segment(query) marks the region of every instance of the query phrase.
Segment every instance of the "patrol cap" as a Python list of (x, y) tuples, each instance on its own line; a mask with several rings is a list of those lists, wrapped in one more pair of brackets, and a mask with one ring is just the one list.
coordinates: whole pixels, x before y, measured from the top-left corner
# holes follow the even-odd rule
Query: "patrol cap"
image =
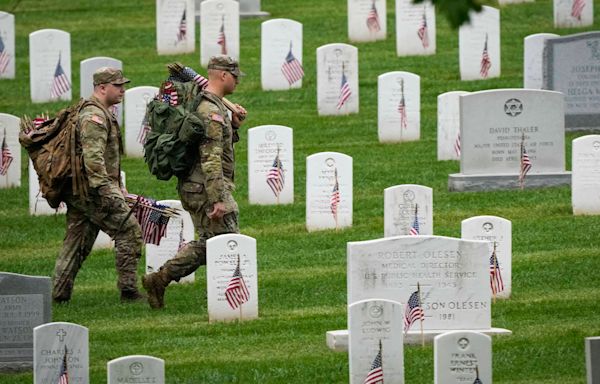
[(246, 75), (240, 71), (238, 62), (233, 58), (229, 56), (223, 55), (218, 55), (211, 57), (208, 63), (208, 69), (214, 69), (227, 71), (231, 73), (237, 77)]
[(131, 82), (130, 80), (124, 77), (122, 71), (118, 69), (114, 68), (106, 67), (102, 67), (95, 71), (93, 75), (93, 82), (94, 86), (102, 84), (110, 83), (116, 85), (120, 85)]

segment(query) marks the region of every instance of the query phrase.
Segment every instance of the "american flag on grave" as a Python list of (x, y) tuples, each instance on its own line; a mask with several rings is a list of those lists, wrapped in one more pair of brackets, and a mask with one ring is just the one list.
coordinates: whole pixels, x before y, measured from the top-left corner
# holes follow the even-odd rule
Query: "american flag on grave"
[(221, 46), (221, 54), (226, 55), (227, 55), (227, 49), (225, 32), (224, 19), (224, 14), (222, 17), (222, 22), (217, 38), (217, 44)]
[(492, 65), (491, 62), (488, 52), (488, 35), (486, 34), (485, 42), (482, 54), (480, 65), (480, 74), (483, 78), (487, 78), (489, 73), (489, 69), (490, 69)]
[(57, 384), (69, 384), (68, 368), (67, 363), (67, 355), (68, 353), (66, 345), (65, 346), (62, 362), (60, 366), (58, 377)]
[(415, 208), (414, 219), (409, 230), (409, 235), (414, 236), (415, 236), (419, 235), (420, 231), (420, 227), (418, 217), (418, 204), (415, 204)]
[(340, 94), (338, 100), (337, 108), (338, 110), (342, 108), (351, 95), (351, 92), (350, 87), (347, 80), (345, 72), (343, 66), (342, 73), (342, 77), (341, 81)]
[(240, 266), (240, 260), (238, 256), (237, 265), (232, 277), (229, 282), (225, 290), (225, 296), (229, 305), (232, 309), (236, 309), (249, 300), (250, 294), (245, 282), (241, 273)]
[(271, 167), (268, 172), (266, 178), (266, 182), (276, 197), (278, 198), (284, 187), (285, 181), (283, 167), (282, 162), (279, 155), (279, 148), (276, 156)]
[(367, 16), (366, 23), (368, 28), (371, 33), (375, 33), (380, 31), (381, 27), (379, 17), (375, 3), (375, 0), (373, 0), (371, 6), (371, 7)]
[(524, 181), (527, 174), (532, 167), (532, 163), (529, 157), (525, 148), (524, 138), (524, 134), (522, 137), (521, 145), (520, 168), (519, 181), (522, 185)]
[(418, 320), (424, 320), (424, 312), (422, 308), (420, 297), (420, 289), (419, 284), (417, 291), (413, 292), (405, 306), (404, 323), (404, 333), (408, 332), (412, 324)]
[(177, 37), (177, 43), (186, 40), (187, 32), (186, 13), (186, 9), (184, 9), (183, 14), (178, 26)]
[(581, 18), (583, 10), (584, 9), (586, 0), (573, 0), (571, 12), (571, 16), (575, 18), (581, 22)]
[(379, 348), (378, 352), (373, 361), (371, 365), (371, 368), (362, 384), (373, 384), (384, 383), (384, 377), (382, 359), (382, 343), (380, 339), (379, 344)]
[(138, 195), (132, 194), (128, 194), (127, 197), (130, 200), (135, 200), (132, 209), (135, 209), (134, 214), (140, 225), (142, 230), (142, 235), (144, 242), (149, 244), (160, 245), (160, 241), (166, 234), (167, 227), (169, 220), (169, 216), (164, 213), (164, 209), (168, 207), (160, 204), (159, 204), (153, 199)]
[(137, 139), (138, 143), (143, 144), (145, 144), (147, 136), (151, 129), (149, 122), (148, 114), (146, 112), (145, 114), (141, 124)]
[(5, 176), (13, 160), (13, 156), (11, 151), (7, 144), (6, 139), (6, 131), (5, 129), (3, 137), (1, 150), (0, 155), (0, 175)]
[(490, 273), (490, 285), (492, 290), (493, 296), (500, 292), (504, 291), (504, 286), (496, 251), (496, 245), (494, 242), (494, 248), (491, 256), (490, 257), (490, 265), (489, 269)]
[(0, 75), (4, 73), (6, 70), (10, 61), (10, 54), (8, 53), (4, 43), (1, 34), (0, 37)]
[(339, 204), (341, 200), (340, 194), (338, 177), (337, 168), (335, 170), (335, 181), (330, 200), (330, 208), (331, 212), (336, 220), (337, 222), (337, 217)]
[(461, 154), (461, 139), (460, 132), (459, 132), (454, 143), (454, 150), (458, 158)]
[(59, 53), (59, 57), (58, 61), (53, 78), (51, 89), (51, 98), (55, 99), (60, 97), (62, 95), (67, 92), (71, 89), (71, 85), (69, 79), (65, 73), (61, 64), (61, 53)]
[(304, 75), (304, 71), (302, 66), (298, 59), (293, 55), (292, 48), (292, 43), (290, 40), (290, 48), (288, 53), (282, 65), (281, 69), (284, 76), (288, 82), (290, 86), (294, 83), (302, 79)]
[(428, 48), (429, 46), (428, 25), (427, 26), (426, 12), (424, 8), (421, 22), (417, 31), (417, 34), (422, 44), (423, 48)]
[(397, 109), (400, 115), (400, 121), (401, 129), (406, 129), (408, 124), (407, 119), (407, 115), (405, 99), (404, 92), (404, 82), (402, 78), (401, 80), (401, 96)]

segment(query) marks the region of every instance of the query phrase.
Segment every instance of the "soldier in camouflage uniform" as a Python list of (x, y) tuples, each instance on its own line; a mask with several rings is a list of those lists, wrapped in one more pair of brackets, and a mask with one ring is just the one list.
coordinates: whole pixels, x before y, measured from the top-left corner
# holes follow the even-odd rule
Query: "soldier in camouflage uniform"
[(109, 108), (121, 102), (125, 91), (124, 84), (130, 81), (122, 76), (121, 70), (104, 67), (97, 70), (93, 75), (94, 93), (79, 114), (79, 130), (85, 172), (88, 183), (88, 196), (85, 200), (68, 191), (62, 196), (67, 205), (67, 229), (61, 252), (56, 262), (53, 283), (53, 299), (57, 302), (66, 302), (70, 300), (76, 275), (90, 252), (100, 229), (107, 233), (115, 241), (116, 255), (116, 267), (118, 274), (118, 287), (121, 292), (121, 301), (134, 301), (144, 297), (137, 291), (137, 267), (143, 245), (140, 226), (125, 201), (120, 180), (120, 156), (123, 151), (119, 125)]
[(193, 272), (200, 266), (206, 264), (206, 240), (214, 236), (229, 233), (238, 233), (238, 207), (232, 195), (234, 188), (234, 143), (240, 140), (237, 131), (246, 113), (242, 107), (237, 105), (239, 115), (234, 113), (230, 119), (222, 100), (224, 96), (233, 93), (242, 74), (236, 61), (228, 56), (221, 55), (210, 58), (208, 66), (209, 84), (203, 92), (202, 99), (197, 109), (206, 130), (206, 138), (198, 144), (198, 160), (187, 177), (179, 180), (178, 189), (183, 208), (190, 213), (195, 229), (199, 236), (199, 240), (190, 242), (172, 259), (168, 261), (156, 272), (143, 277), (143, 285), (148, 293), (148, 300), (151, 308), (162, 308), (164, 304), (164, 290), (171, 280), (177, 281)]

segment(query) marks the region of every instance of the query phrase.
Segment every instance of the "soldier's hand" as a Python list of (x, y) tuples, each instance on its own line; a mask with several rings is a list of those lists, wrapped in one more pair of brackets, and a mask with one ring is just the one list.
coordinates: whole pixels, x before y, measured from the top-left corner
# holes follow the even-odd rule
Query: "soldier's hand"
[(218, 202), (213, 205), (213, 209), (209, 214), (208, 212), (208, 216), (211, 220), (220, 219), (224, 216), (226, 212), (225, 205), (223, 202)]
[(247, 114), (247, 111), (241, 105), (237, 104), (235, 104), (236, 109), (237, 109), (236, 113), (232, 113), (232, 125), (235, 127), (239, 127), (246, 118)]

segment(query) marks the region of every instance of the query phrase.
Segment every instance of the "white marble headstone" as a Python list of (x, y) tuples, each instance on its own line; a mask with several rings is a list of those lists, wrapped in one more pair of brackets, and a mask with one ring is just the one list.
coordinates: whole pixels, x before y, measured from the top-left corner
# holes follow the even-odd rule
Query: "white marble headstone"
[(59, 100), (71, 100), (72, 96), (71, 63), (71, 53), (70, 34), (64, 31), (55, 29), (43, 29), (30, 33), (29, 38), (30, 87), (30, 94), (33, 103), (40, 103)]
[[(13, 115), (0, 113), (0, 151), (2, 151), (0, 162), (0, 189), (15, 187), (20, 187), (21, 183), (21, 147), (18, 140), (18, 135), (20, 131), (20, 119)], [(3, 150), (2, 146), (6, 146), (7, 150)]]
[[(184, 210), (179, 200), (161, 200), (156, 203), (164, 205), (172, 208), (179, 209), (179, 217), (173, 217), (169, 219), (165, 236), (161, 238), (160, 245), (148, 244), (145, 245), (146, 265), (146, 273), (150, 273), (157, 272), (162, 265), (176, 255), (180, 247), (193, 240), (195, 235), (194, 226), (190, 214)], [(195, 280), (195, 273), (192, 273), (178, 280), (181, 283), (193, 283)]]
[(396, 0), (395, 11), (396, 9), (396, 51), (398, 56), (423, 55), (431, 55), (436, 53), (436, 23), (435, 8), (429, 0), (422, 3), (413, 4), (412, 0)]
[(419, 235), (433, 235), (433, 192), (432, 188), (420, 185), (408, 184), (386, 188), (384, 192), (384, 237), (407, 235), (411, 235), (411, 228), (414, 228), (413, 233), (418, 232)]
[[(103, 67), (109, 67), (123, 70), (123, 66), (120, 60), (108, 57), (93, 57), (80, 61), (80, 98), (89, 98), (93, 93), (94, 88), (93, 81), (93, 75), (96, 70)], [(123, 104), (119, 103), (113, 107), (116, 112), (117, 120), (121, 126), (123, 123)]]
[[(488, 241), (496, 245), (496, 255), (500, 273), (496, 281), (499, 288), (503, 285), (504, 289), (496, 293), (496, 298), (509, 298), (511, 294), (512, 286), (512, 224), (510, 220), (495, 216), (475, 216), (462, 221), (461, 226), (461, 238), (468, 240), (481, 240)], [(488, 255), (483, 255), (491, 269), (492, 264), (491, 253)]]
[(140, 383), (165, 384), (164, 360), (159, 358), (143, 355), (131, 355), (113, 359), (107, 363), (107, 384)]
[(293, 88), (301, 88), (304, 71), (302, 66), (303, 58), (303, 29), (302, 24), (296, 21), (288, 19), (273, 19), (261, 23), (261, 82), (263, 90), (285, 90)]
[[(249, 236), (238, 234), (223, 234), (207, 240), (207, 280), (208, 310), (209, 322), (242, 320), (249, 320), (258, 318), (258, 286), (256, 240)], [(244, 298), (248, 301), (239, 300), (237, 303), (234, 299), (229, 300), (226, 291), (232, 282), (239, 261), (240, 272), (247, 290), (232, 291), (232, 297)]]
[(396, 71), (383, 74), (378, 77), (378, 134), (380, 142), (398, 142), (419, 140), (420, 136), (420, 77), (415, 74), (407, 72)]
[(554, 26), (558, 28), (568, 28), (589, 26), (593, 24), (593, 0), (553, 0)]
[(386, 39), (387, 27), (387, 23), (386, 0), (347, 0), (348, 24), (348, 32), (349, 40), (353, 42), (364, 42), (382, 40)]
[(524, 52), (523, 69), (524, 67), (523, 77), (524, 81), (523, 88), (532, 89), (543, 89), (543, 54), (545, 41), (550, 38), (560, 37), (559, 35), (548, 33), (539, 33), (526, 36), (524, 40)]
[(459, 160), (461, 151), (460, 136), (460, 121), (459, 96), (467, 94), (469, 92), (461, 91), (452, 91), (438, 95), (437, 102), (437, 160)]
[(0, 11), (0, 43), (3, 47), (0, 54), (0, 79), (15, 79), (15, 60), (16, 56), (15, 41), (15, 20), (14, 15), (9, 13)]
[(62, 203), (57, 210), (50, 206), (45, 198), (43, 198), (41, 193), (37, 174), (30, 159), (29, 158), (28, 165), (29, 196), (29, 209), (30, 215), (50, 215), (66, 213), (67, 209), (66, 204)]
[(331, 229), (338, 229), (352, 226), (353, 200), (353, 177), (352, 158), (345, 154), (334, 152), (321, 152), (307, 157), (306, 162), (307, 173), (306, 178), (306, 226), (308, 231)]
[(479, 383), (492, 383), (492, 340), (490, 336), (478, 332), (462, 331), (452, 331), (434, 337), (434, 384), (450, 384), (475, 383), (476, 378), (480, 379)]
[(140, 86), (126, 90), (124, 98), (125, 122), (125, 154), (130, 157), (143, 157), (143, 143), (140, 142), (144, 119), (147, 104), (158, 94), (160, 88), (152, 86)]
[(156, 25), (157, 51), (159, 55), (167, 55), (194, 52), (195, 48), (195, 5), (194, 0), (156, 0)]
[(461, 26), (459, 30), (459, 59), (461, 80), (477, 80), (496, 77), (500, 77), (500, 13), (498, 9), (487, 6), (483, 6), (483, 10), (479, 13), (471, 12), (470, 17), (470, 22)]
[[(363, 384), (371, 371), (375, 360), (381, 352), (381, 382), (403, 384), (404, 380), (403, 330), (404, 312), (403, 306), (397, 301), (377, 299), (356, 302), (350, 305), (348, 311), (350, 384)], [(378, 381), (367, 381), (372, 384)], [(373, 371), (373, 377), (377, 377)]]
[(319, 115), (343, 115), (351, 113), (358, 113), (359, 109), (358, 58), (358, 49), (354, 46), (338, 43), (336, 44), (330, 44), (319, 47), (316, 51), (317, 59), (317, 97), (318, 111)]
[(572, 201), (573, 213), (576, 215), (596, 215), (600, 214), (600, 135), (587, 135), (573, 139), (572, 146)]
[(225, 54), (239, 60), (240, 51), (239, 16), (239, 2), (231, 0), (208, 0), (201, 3), (200, 38), (200, 62), (203, 67), (207, 67), (210, 57), (221, 54)]
[(491, 292), (489, 282), (489, 261), (484, 257), (491, 252), (490, 243), (482, 241), (475, 241), (436, 236), (400, 236), (373, 240), (347, 243), (348, 273), (347, 271), (348, 303), (368, 299), (381, 299), (398, 300), (406, 304), (412, 294), (420, 289), (420, 295), (424, 317), (422, 324), (424, 330), (488, 329), (491, 325)]
[(292, 204), (294, 199), (294, 175), (293, 152), (293, 130), (288, 127), (277, 125), (263, 125), (248, 130), (248, 185), (249, 203), (254, 204)]
[(64, 362), (66, 359), (66, 369), (69, 383), (89, 384), (89, 358), (88, 329), (80, 325), (66, 322), (54, 322), (37, 326), (33, 331), (34, 373), (34, 384), (40, 384), (59, 383), (58, 379), (63, 371)]

